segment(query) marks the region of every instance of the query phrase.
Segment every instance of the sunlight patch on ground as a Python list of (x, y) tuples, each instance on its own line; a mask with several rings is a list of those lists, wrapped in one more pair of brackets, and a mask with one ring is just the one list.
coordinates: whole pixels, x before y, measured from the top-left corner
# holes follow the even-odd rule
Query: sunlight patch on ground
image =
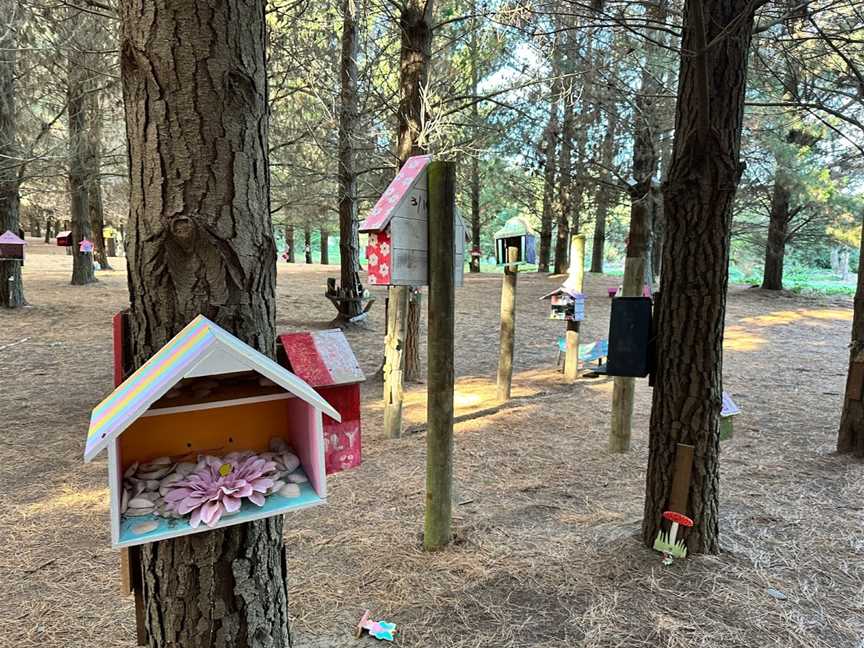
[(95, 508), (104, 509), (108, 506), (109, 497), (108, 488), (80, 490), (66, 488), (59, 494), (52, 494), (50, 498), (20, 506), (19, 511), (24, 517), (35, 516), (43, 516), (51, 514), (67, 514), (71, 512), (85, 513)]
[(794, 310), (777, 311), (757, 316), (744, 318), (740, 320), (742, 324), (765, 327), (789, 324), (808, 319), (835, 321), (852, 321), (852, 311), (847, 309), (798, 309)]
[(762, 348), (766, 342), (766, 338), (754, 333), (739, 325), (727, 326), (724, 333), (724, 350), (731, 351), (756, 351)]

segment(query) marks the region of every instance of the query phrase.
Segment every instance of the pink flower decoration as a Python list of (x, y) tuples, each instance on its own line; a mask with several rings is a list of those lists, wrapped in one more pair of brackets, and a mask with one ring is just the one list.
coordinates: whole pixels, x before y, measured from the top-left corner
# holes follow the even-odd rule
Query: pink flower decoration
[(260, 507), (265, 503), (265, 493), (275, 483), (268, 475), (276, 469), (275, 463), (251, 453), (233, 453), (221, 458), (206, 455), (200, 460), (198, 469), (184, 479), (170, 484), (165, 496), (167, 508), (182, 515), (191, 514), (189, 525), (196, 529), (202, 521), (208, 526), (214, 527), (224, 514), (239, 511), (244, 497)]

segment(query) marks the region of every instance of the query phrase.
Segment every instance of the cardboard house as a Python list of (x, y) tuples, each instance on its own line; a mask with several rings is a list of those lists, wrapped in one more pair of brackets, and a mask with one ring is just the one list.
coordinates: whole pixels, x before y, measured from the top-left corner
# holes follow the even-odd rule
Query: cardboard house
[[(92, 413), (83, 459), (88, 462), (107, 449), (112, 543), (117, 547), (131, 546), (232, 525), (325, 503), (327, 497), (322, 418), (324, 414), (339, 422), (341, 415), (306, 382), (202, 316), (198, 316), (136, 371), (127, 377)], [(267, 495), (261, 507), (249, 500), (211, 525), (194, 526), (188, 516), (174, 517), (133, 509), (127, 488), (130, 478), (137, 477), (136, 484), (162, 480), (159, 493), (174, 469), (179, 476), (194, 470), (200, 456), (222, 457), (246, 451), (263, 453), (273, 449), (276, 440), (279, 446), (291, 449), (305, 477), (288, 497), (276, 492)], [(227, 476), (231, 470), (230, 462), (220, 467), (220, 475)], [(152, 470), (152, 474), (141, 474), (142, 467)]]
[[(431, 155), (409, 157), (358, 230), (369, 235), (366, 250), (368, 273), (368, 284), (373, 285), (398, 285), (418, 287), (428, 285), (428, 181), (426, 169), (431, 161)], [(454, 281), (456, 286), (463, 286), (464, 274), (466, 228), (459, 214), (455, 213)]]
[(514, 247), (518, 249), (517, 264), (536, 264), (536, 235), (529, 227), (526, 221), (520, 217), (513, 217), (506, 221), (504, 227), (494, 233), (495, 252), (497, 265), (506, 265), (508, 260), (508, 248)]
[(26, 242), (11, 231), (5, 231), (0, 237), (0, 260), (7, 261), (11, 260), (24, 262), (25, 250)]
[(330, 474), (354, 467), (361, 463), (361, 424), (360, 385), (365, 377), (343, 332), (338, 329), (281, 334), (279, 338), (281, 348), (284, 352), (284, 364), (298, 377), (314, 388), (341, 416), (341, 420), (336, 420), (325, 414), (323, 418), (324, 451), (326, 473)]
[(540, 298), (542, 300), (550, 299), (550, 315), (549, 319), (555, 320), (576, 321), (584, 321), (585, 317), (585, 295), (565, 285), (562, 286)]

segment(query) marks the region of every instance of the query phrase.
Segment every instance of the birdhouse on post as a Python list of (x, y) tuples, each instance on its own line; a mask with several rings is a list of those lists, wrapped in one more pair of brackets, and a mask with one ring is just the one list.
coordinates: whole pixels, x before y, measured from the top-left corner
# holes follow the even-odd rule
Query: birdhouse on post
[(25, 254), (25, 250), (26, 242), (11, 231), (5, 231), (0, 237), (0, 261), (20, 261), (23, 265)]
[(719, 423), (719, 437), (721, 441), (727, 440), (732, 438), (734, 434), (734, 428), (733, 417), (741, 413), (740, 409), (734, 401), (729, 393), (724, 391), (722, 394), (722, 406)]
[(365, 377), (345, 336), (340, 329), (282, 334), (278, 338), (284, 354), (280, 354), (280, 361), (298, 377), (314, 388), (341, 416), (341, 422), (325, 414), (323, 418), (324, 452), (326, 473), (330, 474), (360, 465), (361, 457), (360, 383), (364, 381)]
[(584, 321), (585, 317), (585, 295), (564, 285), (540, 298), (542, 300), (549, 299), (551, 308), (549, 319), (555, 320), (576, 321)]
[(518, 251), (517, 264), (536, 264), (536, 235), (529, 227), (526, 221), (520, 217), (513, 217), (508, 220), (503, 227), (494, 234), (496, 262), (499, 266), (508, 264), (508, 248), (515, 247)]
[(57, 246), (62, 247), (70, 247), (73, 245), (72, 232), (70, 231), (63, 231), (57, 233), (56, 238), (56, 242)]
[(107, 449), (112, 540), (114, 547), (132, 546), (255, 520), (327, 502), (322, 421), (323, 414), (338, 422), (341, 415), (306, 382), (202, 316), (198, 316), (93, 410), (83, 459), (88, 462)]
[(82, 253), (93, 253), (94, 249), (94, 243), (89, 240), (85, 238), (80, 241), (79, 246), (79, 251)]
[[(432, 158), (427, 155), (409, 158), (374, 206), (370, 214), (360, 226), (359, 231), (369, 235), (366, 250), (369, 285), (394, 285), (418, 287), (428, 285), (428, 180), (426, 170)], [(457, 212), (454, 216), (455, 238), (454, 261), (454, 281), (456, 286), (463, 286), (466, 228), (460, 216)]]

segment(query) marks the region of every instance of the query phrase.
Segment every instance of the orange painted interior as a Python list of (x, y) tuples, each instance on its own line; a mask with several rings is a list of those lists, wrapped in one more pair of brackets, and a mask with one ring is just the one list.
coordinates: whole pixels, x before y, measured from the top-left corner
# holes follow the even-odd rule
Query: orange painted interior
[[(289, 441), (293, 427), (290, 423), (289, 408), (290, 399), (278, 400), (143, 417), (136, 420), (119, 438), (121, 463), (124, 469), (136, 461), (148, 461), (163, 456), (170, 456), (178, 460), (187, 455), (192, 458), (202, 453), (221, 455), (240, 450), (266, 451), (271, 438), (277, 435)], [(298, 421), (300, 428), (306, 423)]]

